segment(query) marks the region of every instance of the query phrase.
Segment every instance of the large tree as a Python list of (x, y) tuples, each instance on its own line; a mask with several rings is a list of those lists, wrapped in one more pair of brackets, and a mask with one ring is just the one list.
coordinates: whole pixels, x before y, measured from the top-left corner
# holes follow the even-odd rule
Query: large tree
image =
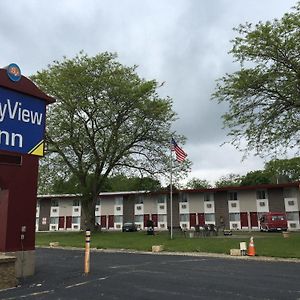
[(229, 128), (229, 134), (231, 141), (237, 148), (249, 151), (254, 151), (259, 154), (265, 154), (287, 149), (300, 146), (300, 54), (300, 3), (297, 3), (291, 12), (284, 15), (281, 19), (253, 24), (247, 23), (236, 28), (237, 36), (232, 40), (233, 45), (230, 52), (236, 61), (240, 63), (240, 70), (219, 79), (213, 98), (229, 104), (229, 111), (223, 115), (225, 127)]
[[(103, 53), (90, 58), (85, 53), (81, 53), (72, 59), (65, 58), (61, 61), (56, 61), (45, 70), (39, 72), (31, 78), (40, 88), (57, 99), (56, 103), (49, 107), (46, 132), (47, 150), (48, 154), (43, 164), (47, 164), (49, 170), (63, 178), (67, 174), (72, 174), (77, 177), (82, 195), (82, 206), (88, 228), (94, 228), (95, 220), (94, 214), (97, 196), (104, 186), (107, 176), (122, 172), (130, 172), (135, 175), (145, 173), (149, 176), (168, 173), (169, 147), (171, 132), (171, 125), (177, 116), (172, 109), (172, 102), (170, 98), (161, 98), (158, 94), (159, 83), (154, 80), (148, 81), (139, 77), (136, 72), (136, 66), (128, 67), (119, 63), (115, 54)], [(189, 162), (174, 165), (183, 172), (187, 170)], [(175, 136), (181, 142), (183, 137)]]

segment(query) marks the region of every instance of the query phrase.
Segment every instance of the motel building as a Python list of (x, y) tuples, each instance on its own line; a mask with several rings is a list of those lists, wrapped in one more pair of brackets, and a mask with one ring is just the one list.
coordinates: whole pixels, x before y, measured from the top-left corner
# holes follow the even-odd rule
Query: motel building
[[(216, 226), (224, 225), (226, 229), (237, 230), (260, 230), (260, 216), (266, 212), (286, 212), (289, 230), (300, 230), (299, 220), (300, 216), (300, 201), (299, 182), (294, 183), (260, 185), (254, 186), (232, 187), (190, 190), (173, 190), (172, 207), (170, 207), (170, 196), (168, 191), (153, 192), (141, 191), (119, 192), (108, 192), (100, 193), (95, 209), (96, 222), (105, 230), (121, 230), (124, 223), (133, 222), (142, 230), (147, 229), (147, 221), (152, 220), (156, 230), (167, 230), (170, 225), (170, 213), (172, 209), (173, 217), (173, 226), (179, 226), (184, 230), (194, 230), (197, 225), (202, 226), (212, 224)], [(73, 231), (85, 229), (81, 205), (81, 196), (77, 194), (66, 194), (64, 195), (39, 195), (36, 210), (36, 231)]]

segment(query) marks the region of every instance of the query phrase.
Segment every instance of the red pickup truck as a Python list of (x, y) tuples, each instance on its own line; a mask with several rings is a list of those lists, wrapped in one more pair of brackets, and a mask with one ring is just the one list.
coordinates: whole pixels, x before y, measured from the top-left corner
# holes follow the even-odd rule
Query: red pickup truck
[(287, 231), (288, 227), (286, 215), (285, 213), (275, 212), (269, 212), (263, 214), (260, 219), (260, 230), (263, 231)]

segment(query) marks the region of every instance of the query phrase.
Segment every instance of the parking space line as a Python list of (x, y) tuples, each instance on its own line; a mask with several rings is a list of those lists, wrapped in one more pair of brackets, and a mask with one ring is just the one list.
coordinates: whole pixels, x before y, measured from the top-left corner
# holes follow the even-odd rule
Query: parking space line
[(47, 290), (45, 291), (37, 292), (24, 295), (14, 297), (6, 298), (1, 299), (4, 300), (8, 300), (23, 299), (29, 297), (35, 296), (39, 296), (44, 294), (48, 294), (54, 292), (54, 290)]
[(90, 283), (92, 281), (85, 281), (87, 282), (83, 282), (71, 285), (64, 287), (67, 289), (80, 286)]
[(97, 280), (92, 280), (78, 283), (71, 285), (65, 287), (65, 289), (68, 289), (76, 287), (85, 285), (93, 282), (98, 281), (106, 280), (109, 277), (102, 277), (100, 278), (95, 279)]

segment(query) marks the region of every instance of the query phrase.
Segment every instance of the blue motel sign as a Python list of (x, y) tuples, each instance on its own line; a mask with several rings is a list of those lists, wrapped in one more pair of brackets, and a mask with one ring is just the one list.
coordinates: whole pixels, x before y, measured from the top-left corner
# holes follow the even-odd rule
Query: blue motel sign
[(45, 101), (22, 93), (1, 87), (0, 88), (0, 150), (43, 156), (44, 150), (44, 137), (45, 125), (46, 105)]

